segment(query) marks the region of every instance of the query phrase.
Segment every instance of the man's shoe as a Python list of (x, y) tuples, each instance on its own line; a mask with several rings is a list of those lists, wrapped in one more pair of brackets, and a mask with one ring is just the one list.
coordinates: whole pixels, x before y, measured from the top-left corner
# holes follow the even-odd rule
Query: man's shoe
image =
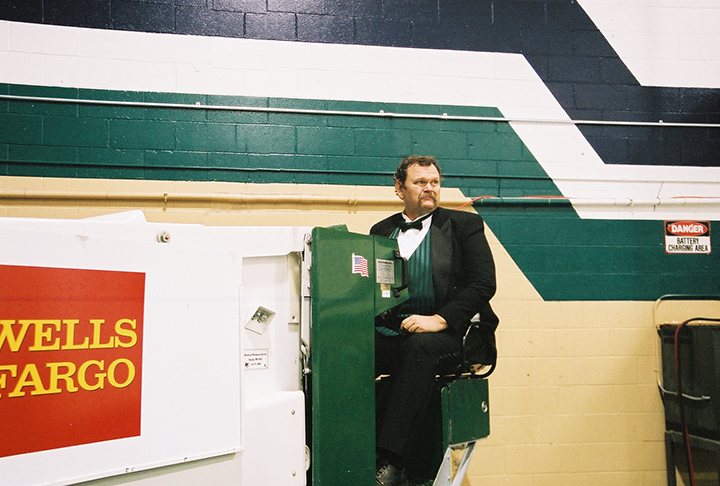
[(405, 469), (400, 469), (387, 462), (383, 461), (379, 466), (376, 472), (376, 486), (408, 486), (408, 481), (405, 475)]

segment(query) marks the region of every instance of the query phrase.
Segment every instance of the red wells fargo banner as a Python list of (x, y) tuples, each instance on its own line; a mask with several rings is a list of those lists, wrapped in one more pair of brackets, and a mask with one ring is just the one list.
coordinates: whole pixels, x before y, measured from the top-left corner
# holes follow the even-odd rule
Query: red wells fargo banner
[(136, 436), (140, 436), (143, 324), (145, 284), (145, 273), (0, 265), (0, 457)]

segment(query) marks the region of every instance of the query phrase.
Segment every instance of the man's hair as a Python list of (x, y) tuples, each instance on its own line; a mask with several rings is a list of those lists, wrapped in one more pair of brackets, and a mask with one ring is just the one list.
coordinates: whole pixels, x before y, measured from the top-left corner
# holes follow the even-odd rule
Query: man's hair
[(404, 185), (407, 175), (407, 169), (412, 165), (416, 164), (427, 167), (432, 165), (436, 167), (442, 178), (442, 176), (440, 167), (437, 161), (433, 156), (412, 155), (403, 159), (399, 165), (393, 178), (402, 185)]

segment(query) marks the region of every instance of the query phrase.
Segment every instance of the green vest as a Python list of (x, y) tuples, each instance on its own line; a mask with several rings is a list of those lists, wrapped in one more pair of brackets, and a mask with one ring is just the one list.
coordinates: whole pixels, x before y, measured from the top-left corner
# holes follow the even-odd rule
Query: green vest
[(408, 286), (409, 299), (399, 306), (398, 311), (403, 318), (412, 314), (431, 315), (435, 314), (435, 295), (432, 274), (432, 269), (430, 235), (430, 231), (428, 231), (424, 239), (408, 260), (409, 288)]
[[(397, 314), (399, 318), (398, 325), (405, 318), (412, 314), (435, 315), (435, 294), (432, 276), (431, 245), (430, 230), (408, 260), (408, 270), (409, 284), (408, 289), (409, 299), (397, 307)], [(394, 330), (379, 326), (375, 329), (382, 334), (391, 336), (400, 334)], [(396, 239), (400, 229), (396, 229), (390, 237)]]

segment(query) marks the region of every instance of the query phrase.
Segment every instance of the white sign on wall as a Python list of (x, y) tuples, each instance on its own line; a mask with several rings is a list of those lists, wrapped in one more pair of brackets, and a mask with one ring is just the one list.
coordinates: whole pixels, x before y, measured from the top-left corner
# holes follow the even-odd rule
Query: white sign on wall
[[(22, 299), (4, 292), (0, 296), (0, 404), (4, 420), (11, 421), (15, 434), (25, 432), (22, 441), (3, 439), (0, 455), (0, 484), (7, 486), (62, 485), (236, 452), (242, 448), (239, 302), (240, 264), (231, 251), (132, 240), (132, 225), (123, 226), (124, 240), (96, 236), (93, 222), (54, 222), (50, 232), (15, 229), (11, 221), (5, 221), (0, 232), (0, 275), (11, 276), (17, 285), (8, 287)], [(38, 420), (52, 420), (53, 427), (37, 431), (32, 424)]]

